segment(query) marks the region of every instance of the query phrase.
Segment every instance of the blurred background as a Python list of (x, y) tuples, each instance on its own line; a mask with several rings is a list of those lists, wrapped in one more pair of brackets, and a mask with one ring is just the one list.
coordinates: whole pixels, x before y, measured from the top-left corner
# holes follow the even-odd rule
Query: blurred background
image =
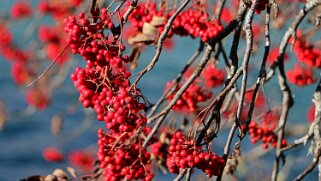
[[(80, 172), (89, 172), (84, 168), (78, 168), (72, 160), (70, 154), (80, 150), (88, 153), (88, 160), (94, 159), (95, 155), (97, 138), (97, 129), (105, 125), (96, 120), (95, 114), (90, 109), (84, 109), (78, 100), (79, 94), (69, 77), (75, 68), (85, 65), (81, 57), (69, 56), (64, 64), (55, 64), (49, 72), (37, 83), (29, 87), (25, 86), (43, 72), (51, 63), (50, 57), (46, 54), (48, 50), (47, 44), (40, 42), (38, 33), (40, 25), (57, 26), (58, 18), (54, 18), (50, 15), (44, 15), (36, 11), (40, 1), (34, 0), (23, 1), (31, 5), (33, 12), (30, 16), (18, 20), (12, 16), (12, 9), (17, 0), (2, 0), (0, 4), (0, 32), (5, 27), (12, 31), (14, 47), (25, 50), (30, 50), (28, 60), (34, 61), (33, 74), (24, 84), (18, 85), (13, 77), (24, 73), (24, 70), (18, 68), (14, 69), (14, 63), (6, 56), (0, 55), (0, 159), (0, 180), (18, 180), (33, 175), (45, 175), (50, 173), (56, 168), (64, 169), (69, 166), (75, 167)], [(163, 53), (157, 66), (140, 81), (139, 85), (145, 97), (153, 104), (161, 95), (166, 83), (174, 78), (198, 47), (199, 41), (191, 38), (175, 37), (170, 46)], [(242, 145), (243, 162), (239, 166), (239, 180), (254, 180), (258, 178), (265, 180), (269, 179), (274, 156), (274, 151), (262, 149), (260, 145), (254, 145), (246, 138)], [(311, 100), (315, 85), (303, 87), (291, 86), (296, 103), (290, 113), (289, 125), (296, 126), (297, 131), (290, 130), (287, 139), (289, 143), (301, 135), (308, 129), (307, 115), (308, 109), (311, 105)], [(310, 163), (312, 156), (307, 154), (310, 145), (286, 153), (287, 158), (280, 180), (287, 180), (293, 178), (298, 174)], [(264, 86), (264, 95), (271, 108), (280, 105), (281, 96), (276, 78)], [(146, 66), (153, 56), (155, 51), (154, 47), (146, 47), (141, 55), (138, 66), (133, 72), (137, 72)], [(215, 151), (221, 156), (229, 128), (228, 124), (224, 126), (215, 143)], [(251, 60), (252, 67), (250, 82), (254, 83), (258, 72), (255, 68), (260, 65), (260, 61), (263, 48), (259, 48)], [(45, 160), (44, 154), (45, 150), (52, 147), (56, 148), (63, 156), (58, 162)], [(277, 47), (282, 36), (286, 30), (284, 28), (277, 31), (272, 31), (272, 47)], [(51, 87), (48, 91), (41, 93), (26, 93), (32, 88)], [(289, 60), (287, 64), (287, 69), (294, 66), (295, 58), (293, 53), (289, 53)], [(159, 179), (171, 179), (176, 176), (172, 174), (165, 175), (157, 171)], [(45, 100), (43, 106), (38, 107), (31, 104), (33, 97), (37, 101)], [(90, 2), (86, 2), (76, 7), (88, 12)], [(223, 43), (228, 53), (232, 36), (229, 36)], [(306, 179), (311, 180), (316, 180), (318, 171), (314, 170)], [(240, 45), (239, 56), (243, 57), (244, 47)], [(262, 23), (262, 17), (256, 17), (255, 23)], [(59, 53), (65, 46), (60, 44), (57, 48)], [(194, 179), (205, 179), (206, 177), (195, 175)], [(262, 47), (264, 42), (258, 41), (258, 46)], [(250, 156), (256, 157), (256, 161), (252, 161)], [(213, 93), (217, 93), (220, 89), (215, 89)], [(130, 47), (125, 52), (130, 54)], [(219, 66), (223, 67), (223, 63), (219, 62)], [(61, 29), (59, 34), (65, 33)], [(309, 26), (304, 23), (302, 27)], [(10, 47), (6, 45), (2, 47)]]

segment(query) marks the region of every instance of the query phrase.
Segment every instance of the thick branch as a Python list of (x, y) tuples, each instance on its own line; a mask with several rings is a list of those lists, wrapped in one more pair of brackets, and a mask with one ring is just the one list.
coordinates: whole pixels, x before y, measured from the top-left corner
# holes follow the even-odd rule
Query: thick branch
[(266, 76), (266, 68), (265, 70), (267, 58), (269, 54), (270, 46), (270, 26), (269, 28), (270, 20), (270, 6), (268, 6), (266, 10), (265, 29), (265, 49), (263, 59), (261, 65), (260, 70), (255, 87), (253, 92), (252, 99), (250, 105), (246, 122), (245, 129), (242, 135), (240, 135), (240, 139), (242, 140), (245, 136), (252, 118), (252, 114), (254, 110), (255, 102), (258, 91), (260, 86), (263, 82)]

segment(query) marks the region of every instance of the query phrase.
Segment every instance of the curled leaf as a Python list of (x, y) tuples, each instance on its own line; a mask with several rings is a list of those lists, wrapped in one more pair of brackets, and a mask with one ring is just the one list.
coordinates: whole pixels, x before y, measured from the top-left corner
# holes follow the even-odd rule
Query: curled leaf
[(63, 170), (59, 169), (55, 169), (52, 174), (56, 176), (58, 177), (56, 178), (63, 179), (67, 179), (67, 175), (66, 174)]
[(58, 179), (55, 175), (51, 174), (47, 175), (44, 179), (44, 181), (58, 181)]
[(153, 27), (161, 26), (165, 24), (167, 20), (165, 17), (161, 16), (153, 16), (152, 21), (151, 19), (150, 25), (155, 26)]
[(62, 118), (60, 116), (56, 115), (52, 117), (51, 122), (51, 131), (54, 136), (56, 136), (60, 134), (62, 125)]
[(76, 178), (77, 177), (75, 169), (71, 167), (67, 167), (67, 170), (72, 177)]
[(140, 44), (138, 43), (146, 44), (150, 44), (154, 42), (155, 40), (156, 39), (152, 37), (142, 33), (139, 33), (135, 35), (136, 36), (131, 37), (128, 39), (128, 43), (132, 45), (135, 44)]
[(132, 70), (136, 68), (138, 64), (138, 60), (140, 56), (141, 52), (141, 51), (140, 47), (135, 47), (131, 52), (130, 56), (130, 60), (131, 64), (130, 67)]
[(158, 33), (158, 29), (150, 23), (145, 22), (143, 25), (143, 26), (142, 30), (143, 34), (148, 35), (156, 35)]

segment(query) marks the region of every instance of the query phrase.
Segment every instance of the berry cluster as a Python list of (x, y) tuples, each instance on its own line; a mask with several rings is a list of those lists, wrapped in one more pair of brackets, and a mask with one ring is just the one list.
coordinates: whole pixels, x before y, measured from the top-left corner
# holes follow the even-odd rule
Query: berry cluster
[(21, 50), (15, 46), (13, 40), (13, 36), (8, 27), (4, 24), (5, 25), (0, 25), (0, 34), (2, 35), (0, 38), (0, 55), (1, 55), (6, 59), (12, 63), (23, 63), (25, 64), (29, 58), (29, 54), (25, 51)]
[[(277, 141), (278, 137), (277, 136), (274, 132), (275, 126), (270, 126), (263, 124), (260, 127), (253, 119), (249, 126), (249, 135), (253, 144), (257, 143), (260, 139), (261, 140), (263, 144), (263, 148), (266, 149), (268, 148), (268, 144), (272, 144), (271, 145), (276, 148), (277, 146)], [(286, 141), (284, 138), (282, 141), (282, 147), (286, 146)]]
[[(268, 64), (266, 65), (271, 65), (276, 61), (279, 54), (279, 49), (277, 48), (272, 48), (270, 51), (269, 55), (268, 55), (266, 63)], [(288, 54), (285, 54), (284, 57), (284, 61), (287, 61), (289, 57)]]
[(121, 50), (123, 45), (119, 45), (112, 42), (108, 43), (108, 37), (101, 33), (104, 28), (108, 28), (110, 21), (105, 18), (106, 9), (103, 9), (99, 22), (95, 26), (90, 26), (89, 21), (83, 14), (79, 15), (81, 21), (77, 22), (75, 17), (71, 17), (65, 21), (66, 25), (65, 30), (69, 33), (69, 37), (68, 41), (73, 53), (78, 53), (87, 61), (86, 70), (78, 67), (71, 76), (75, 86), (81, 94), (79, 99), (83, 104), (84, 107), (92, 107), (96, 111), (98, 120), (107, 122), (106, 123), (107, 128), (119, 132), (131, 132), (146, 122), (146, 118), (141, 114), (139, 112), (144, 109), (145, 105), (139, 102), (141, 95), (139, 89), (132, 90), (129, 80), (130, 73), (126, 69), (124, 64), (129, 60), (128, 56), (123, 56), (119, 55), (119, 50)]
[(213, 87), (221, 86), (224, 82), (225, 78), (225, 74), (223, 70), (221, 70), (218, 68), (213, 64), (210, 64), (206, 66), (201, 75), (202, 75), (202, 77), (205, 81), (206, 86), (210, 88), (215, 88)]
[[(10, 15), (11, 19), (4, 20), (0, 26), (0, 34), (2, 35), (0, 38), (0, 55), (11, 63), (11, 72), (13, 79), (17, 85), (24, 85), (37, 78), (35, 73), (40, 71), (43, 67), (44, 52), (50, 60), (54, 60), (58, 58), (58, 64), (61, 64), (67, 61), (69, 53), (67, 51), (58, 57), (66, 44), (66, 38), (64, 34), (58, 33), (62, 31), (61, 21), (63, 17), (65, 17), (74, 12), (83, 0), (54, 1), (40, 0), (38, 3), (38, 8), (33, 8), (29, 2), (30, 1), (20, 0), (14, 3), (10, 11)], [(39, 38), (36, 42), (32, 42), (36, 45), (41, 45), (41, 49), (38, 47), (27, 45), (27, 49), (23, 49), (17, 45), (25, 44), (20, 40), (16, 43), (7, 25), (7, 23), (13, 26), (16, 21), (25, 20), (30, 23), (31, 15), (39, 13), (45, 16), (49, 15), (53, 18), (52, 25), (45, 26), (32, 23), (30, 25), (31, 29), (39, 29)], [(45, 82), (41, 80), (41, 83), (36, 82), (32, 89), (28, 90), (25, 96), (28, 104), (40, 109), (46, 108), (51, 95), (47, 92), (53, 90), (41, 90), (52, 86), (48, 86), (49, 81)], [(50, 75), (55, 75), (55, 71), (52, 70), (47, 74), (46, 78), (50, 77)], [(21, 35), (26, 36), (30, 33), (26, 32), (27, 33), (15, 33)], [(39, 41), (42, 41), (42, 45)], [(21, 38), (25, 39), (26, 37)]]
[[(264, 106), (266, 102), (266, 100), (262, 92), (257, 92), (255, 101), (254, 102), (256, 108), (260, 108)], [(254, 95), (254, 90), (248, 90), (250, 91), (246, 91), (244, 99), (245, 99), (246, 106), (249, 106), (252, 101), (253, 93)]]
[[(276, 129), (276, 124), (279, 119), (279, 114), (275, 111), (270, 112), (264, 113), (263, 118), (261, 125), (260, 125), (254, 120), (251, 121), (248, 128), (249, 135), (253, 144), (257, 143), (260, 139), (261, 140), (263, 144), (262, 145), (264, 149), (267, 149), (269, 144), (276, 148), (277, 147), (277, 143), (278, 137), (276, 133), (274, 133), (275, 127)], [(282, 147), (286, 146), (286, 141), (284, 138), (282, 141)], [(246, 127), (242, 126), (243, 130)]]
[(168, 154), (168, 148), (170, 145), (170, 141), (172, 133), (173, 135), (173, 130), (172, 128), (168, 126), (164, 126), (160, 131), (161, 133), (159, 137), (159, 139), (154, 141), (156, 143), (151, 144), (150, 149), (152, 157), (156, 159), (157, 160), (157, 164), (160, 165), (166, 166), (166, 162)]
[(160, 142), (155, 142), (157, 143), (152, 144), (150, 148), (151, 149), (151, 153), (156, 159), (157, 161), (158, 159), (158, 163), (163, 164), (164, 164), (164, 160), (166, 160), (167, 156), (167, 149), (168, 145), (164, 143)]
[(25, 67), (25, 64), (28, 59), (29, 59), (29, 54), (28, 56), (27, 52), (21, 50), (15, 47), (13, 41), (13, 36), (8, 27), (4, 24), (5, 25), (0, 25), (0, 34), (3, 36), (0, 36), (0, 55), (1, 55), (6, 59), (10, 61), (10, 62), (14, 64), (18, 63), (24, 66), (19, 66), (21, 67)]
[(91, 171), (93, 170), (94, 162), (94, 158), (92, 154), (87, 151), (81, 150), (76, 150), (69, 153), (68, 158), (69, 162), (75, 166), (86, 172)]
[(307, 116), (307, 120), (310, 124), (311, 123), (314, 121), (315, 115), (315, 105), (311, 105), (308, 109), (307, 114), (306, 118)]
[[(28, 53), (25, 51), (20, 49), (15, 46), (12, 39), (12, 35), (8, 28), (4, 25), (0, 25), (0, 34), (5, 35), (0, 38), (0, 51), (0, 55), (1, 55), (12, 63), (11, 70), (12, 77), (17, 85), (24, 85), (34, 77), (34, 73), (33, 69), (28, 66), (30, 62), (29, 63), (30, 58)], [(25, 98), (28, 104), (40, 110), (44, 109), (48, 106), (49, 102), (49, 95), (45, 89), (40, 87), (34, 87), (29, 89), (28, 88)]]
[(25, 97), (29, 105), (33, 106), (38, 109), (41, 110), (43, 110), (48, 106), (49, 102), (48, 91), (47, 93), (46, 89), (32, 88), (28, 90)]
[(298, 64), (296, 64), (293, 69), (287, 71), (287, 73), (286, 73), (290, 83), (295, 84), (299, 86), (305, 86), (314, 83), (316, 80), (315, 76), (314, 78), (313, 70), (310, 68), (306, 68), (302, 67)]
[(17, 2), (13, 5), (10, 14), (11, 12), (11, 17), (15, 19), (18, 19), (26, 17), (32, 15), (33, 12), (30, 4), (26, 1), (19, 1)]
[[(206, 89), (199, 86), (195, 84), (191, 84), (187, 89), (182, 95), (180, 99), (178, 99), (176, 103), (173, 107), (173, 110), (180, 111), (189, 112), (193, 112), (198, 109), (200, 105), (198, 104), (206, 101), (211, 97), (212, 93)], [(168, 96), (168, 100), (171, 101), (175, 95), (176, 92), (180, 89), (182, 85), (180, 83), (180, 85), (176, 87), (176, 91), (172, 91), (174, 92)], [(167, 83), (165, 90), (169, 88), (172, 84), (173, 83), (172, 81)]]
[(51, 14), (54, 19), (59, 20), (63, 19), (64, 18), (70, 14), (70, 12), (74, 11), (74, 8), (80, 5), (83, 1), (84, 0), (76, 0), (58, 1), (53, 1), (49, 2), (46, 0), (40, 0), (37, 8), (41, 14)]
[(175, 173), (179, 173), (182, 169), (189, 168), (193, 168), (195, 167), (202, 170), (204, 172), (210, 177), (220, 175), (222, 169), (225, 165), (224, 159), (218, 156), (212, 152), (206, 152), (202, 151), (200, 146), (195, 146), (194, 140), (188, 140), (184, 137), (181, 131), (174, 133), (171, 140), (171, 145), (169, 148), (169, 153), (166, 164), (168, 167), (170, 172)]
[(62, 154), (57, 148), (53, 147), (48, 147), (43, 150), (43, 157), (46, 161), (51, 162), (58, 162), (63, 160), (64, 158), (63, 152)]
[[(153, 16), (163, 16), (163, 14), (161, 11), (157, 11), (156, 4), (154, 3), (146, 3), (138, 5), (137, 5), (135, 9), (131, 14), (128, 19), (134, 27), (135, 27), (140, 31), (142, 31), (143, 26), (145, 22), (151, 22), (153, 18)], [(130, 2), (126, 5), (129, 7), (130, 6)]]
[(15, 62), (17, 63), (12, 64), (11, 70), (11, 74), (13, 79), (17, 85), (23, 85), (27, 82), (29, 81), (33, 74), (33, 72), (29, 69), (27, 68), (25, 63), (19, 62)]
[(78, 67), (71, 76), (72, 81), (80, 93), (79, 99), (86, 108), (90, 107), (94, 109), (97, 114), (97, 119), (105, 122), (110, 132), (104, 133), (102, 129), (98, 131), (99, 140), (98, 143), (99, 149), (97, 155), (100, 162), (100, 167), (106, 180), (120, 180), (125, 178), (130, 180), (135, 179), (151, 180), (154, 176), (150, 172), (149, 168), (150, 160), (150, 155), (147, 151), (141, 144), (144, 138), (139, 133), (142, 126), (141, 131), (147, 135), (151, 130), (144, 126), (147, 120), (142, 113), (146, 105), (140, 102), (141, 94), (139, 89), (131, 86), (129, 79), (131, 75), (126, 69), (126, 65), (129, 61), (129, 57), (122, 54), (126, 47), (113, 37), (108, 37), (108, 30), (113, 30), (114, 26), (112, 19), (106, 7), (100, 11), (99, 17), (87, 17), (83, 12), (78, 15), (79, 20), (73, 16), (65, 19), (65, 31), (69, 36), (67, 41), (74, 54), (80, 54), (87, 63), (85, 69)]
[[(61, 51), (63, 50), (66, 43), (65, 38), (65, 36), (59, 32), (61, 28), (60, 27), (56, 27), (43, 25), (44, 26), (40, 26), (38, 34), (39, 34), (39, 38), (44, 44), (44, 48), (49, 59), (50, 60), (55, 60)], [(57, 63), (60, 65), (64, 64), (68, 59), (68, 54), (64, 53), (63, 53), (58, 59)]]
[(300, 31), (298, 36), (299, 36), (296, 40), (294, 44), (294, 52), (299, 62), (302, 62), (309, 66), (313, 67), (321, 68), (321, 50), (317, 48), (305, 41), (300, 38)]
[[(212, 38), (222, 31), (223, 27), (219, 21), (211, 19), (208, 13), (204, 12), (201, 6), (195, 4), (195, 7), (182, 12), (175, 19), (171, 28), (171, 31), (168, 36), (171, 37), (174, 33), (182, 36), (186, 36), (188, 35), (194, 38), (199, 37), (205, 42)], [(149, 27), (157, 28), (160, 33), (162, 32), (167, 21), (170, 16), (174, 14), (175, 11), (171, 11), (167, 13), (163, 8), (157, 9), (155, 3), (139, 4), (130, 16), (129, 19), (132, 25), (138, 29), (142, 33), (144, 24), (148, 24)]]
[[(112, 133), (108, 132), (104, 133), (103, 129), (99, 129), (98, 132), (99, 141), (98, 142), (98, 148), (97, 157), (100, 162), (100, 168), (103, 169), (103, 175), (105, 176), (105, 180), (120, 180), (125, 178), (129, 180), (135, 180), (142, 179), (146, 181), (152, 180), (153, 176), (149, 169), (146, 165), (150, 164), (150, 154), (145, 148), (141, 148), (141, 143), (127, 140), (130, 136), (130, 133), (126, 133), (119, 135)], [(126, 140), (128, 142), (123, 142)]]

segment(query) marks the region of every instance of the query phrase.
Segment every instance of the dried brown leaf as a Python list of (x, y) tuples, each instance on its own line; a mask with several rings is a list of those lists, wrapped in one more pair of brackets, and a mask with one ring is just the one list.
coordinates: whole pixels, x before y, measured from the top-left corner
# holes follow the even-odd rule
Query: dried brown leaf
[(77, 177), (76, 170), (73, 168), (68, 166), (67, 169), (67, 170), (72, 177), (76, 178)]
[(135, 47), (131, 52), (130, 57), (131, 66), (130, 64), (131, 71), (132, 70), (136, 68), (138, 64), (138, 60), (141, 54), (141, 48), (139, 47)]
[(19, 180), (21, 181), (44, 181), (45, 180), (45, 176), (38, 175), (34, 175), (27, 178)]
[(58, 181), (58, 178), (54, 175), (50, 174), (46, 176), (44, 180), (45, 181)]
[(140, 33), (136, 34), (137, 35), (131, 37), (128, 39), (128, 43), (132, 45), (135, 44), (150, 44), (154, 42), (155, 40), (155, 38), (142, 33)]
[(52, 117), (51, 122), (51, 131), (54, 136), (56, 136), (60, 134), (62, 126), (62, 118), (60, 116), (56, 115)]
[(63, 170), (59, 169), (55, 169), (52, 174), (56, 176), (60, 179), (67, 179), (67, 175)]
[(158, 33), (158, 29), (154, 26), (149, 23), (145, 22), (143, 25), (143, 26), (142, 30), (143, 34), (148, 35), (156, 35)]
[(0, 112), (0, 132), (4, 127), (7, 119), (6, 118), (6, 117), (4, 113)]
[(271, 24), (273, 28), (278, 29), (276, 30), (280, 30), (283, 26), (285, 23), (286, 22), (284, 17), (280, 16), (278, 18), (273, 21), (272, 22)]
[(153, 16), (152, 21), (151, 19), (150, 25), (155, 26), (153, 27), (161, 26), (165, 24), (167, 20), (165, 17), (161, 16)]

